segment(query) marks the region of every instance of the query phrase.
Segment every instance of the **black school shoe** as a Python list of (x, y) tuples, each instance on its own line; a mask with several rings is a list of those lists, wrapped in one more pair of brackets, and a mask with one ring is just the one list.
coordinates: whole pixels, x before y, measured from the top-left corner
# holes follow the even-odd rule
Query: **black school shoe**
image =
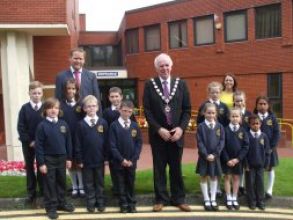
[(120, 209), (120, 213), (127, 213), (128, 211), (128, 207), (126, 206), (121, 206)]
[(239, 187), (239, 191), (238, 192), (239, 196), (243, 196), (246, 195), (246, 191), (244, 187)]
[(268, 200), (272, 199), (272, 195), (268, 193), (265, 193), (265, 199)]
[(73, 212), (75, 209), (73, 205), (69, 203), (64, 203), (66, 204), (59, 205), (57, 208), (57, 210), (68, 212)]
[(232, 210), (233, 209), (233, 205), (231, 200), (227, 200), (226, 202), (226, 206), (228, 210)]
[(237, 200), (233, 200), (233, 202), (232, 200), (233, 206), (235, 210), (239, 210), (240, 208), (240, 206)]
[(216, 201), (211, 201), (211, 206), (213, 211), (218, 211), (219, 209), (218, 205)]
[(212, 209), (211, 202), (209, 201), (204, 201), (204, 207), (205, 211), (212, 211)]
[(95, 207), (93, 206), (89, 206), (88, 205), (87, 210), (89, 213), (94, 213), (95, 211)]
[(134, 206), (129, 206), (128, 208), (128, 212), (131, 213), (137, 213), (136, 207)]
[(49, 219), (58, 219), (58, 217), (59, 217), (57, 212), (55, 211), (57, 210), (49, 210), (48, 212), (47, 210), (47, 215)]

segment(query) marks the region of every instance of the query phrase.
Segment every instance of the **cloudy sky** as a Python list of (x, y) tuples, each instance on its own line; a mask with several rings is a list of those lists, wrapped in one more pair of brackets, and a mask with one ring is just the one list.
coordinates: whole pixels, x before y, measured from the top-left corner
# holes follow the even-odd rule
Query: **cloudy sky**
[(164, 2), (168, 2), (173, 0), (79, 0), (79, 13), (86, 13), (86, 29), (89, 31), (114, 31), (118, 30), (118, 28), (123, 17), (125, 11), (143, 7), (158, 4)]

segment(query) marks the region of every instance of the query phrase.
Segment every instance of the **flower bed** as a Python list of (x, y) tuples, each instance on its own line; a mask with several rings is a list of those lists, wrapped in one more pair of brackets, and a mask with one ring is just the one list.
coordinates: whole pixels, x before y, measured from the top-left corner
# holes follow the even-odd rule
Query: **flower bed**
[(25, 176), (25, 165), (23, 161), (10, 161), (0, 160), (0, 176)]

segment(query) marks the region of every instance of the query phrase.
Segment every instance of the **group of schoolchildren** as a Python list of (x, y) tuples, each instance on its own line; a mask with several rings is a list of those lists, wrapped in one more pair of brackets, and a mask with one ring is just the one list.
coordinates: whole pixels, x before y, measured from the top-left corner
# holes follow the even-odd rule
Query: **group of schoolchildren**
[[(274, 167), (278, 165), (278, 157), (276, 149), (280, 135), (278, 123), (274, 113), (270, 110), (269, 99), (265, 96), (257, 96), (255, 108), (253, 113), (247, 111), (245, 103), (246, 96), (243, 91), (235, 91), (233, 95), (234, 105), (230, 110), (225, 104), (220, 101), (220, 94), (222, 90), (222, 84), (218, 82), (211, 82), (208, 86), (208, 100), (201, 105), (199, 111), (197, 119), (198, 128), (197, 133), (198, 159), (196, 171), (200, 176), (200, 186), (204, 201), (204, 208), (208, 211), (218, 211), (218, 204), (216, 198), (220, 180), (223, 172), (224, 174), (224, 185), (226, 196), (226, 207), (230, 210), (234, 209), (238, 210), (240, 207), (238, 200), (238, 193), (241, 180), (245, 177), (245, 187), (247, 198), (248, 206), (252, 211), (257, 207), (261, 210), (265, 210), (265, 200), (272, 197), (273, 188), (275, 176)], [(264, 185), (264, 171), (268, 171), (268, 186), (265, 194)]]
[[(70, 79), (66, 83), (64, 91), (65, 100), (58, 100), (54, 98), (49, 98), (42, 104), (43, 86), (39, 81), (32, 81), (29, 86), (30, 101), (23, 105), (19, 113), (18, 129), (26, 166), (28, 202), (33, 202), (37, 195), (36, 191), (37, 181), (44, 198), (44, 206), (49, 219), (58, 219), (57, 210), (73, 212), (75, 207), (65, 200), (66, 188), (66, 170), (68, 168), (72, 184), (72, 197), (85, 197), (87, 210), (92, 213), (97, 209), (100, 213), (105, 211), (104, 179), (105, 161), (108, 161), (110, 170), (114, 193), (118, 195), (121, 213), (136, 212), (134, 190), (136, 164), (140, 154), (142, 146), (141, 132), (133, 116), (133, 103), (129, 101), (124, 101), (121, 89), (113, 86), (109, 91), (109, 98), (111, 106), (103, 111), (103, 118), (98, 114), (99, 102), (93, 95), (86, 96), (83, 100), (79, 100), (78, 93), (78, 88), (74, 79)], [(249, 209), (259, 208), (265, 210), (264, 185), (264, 171), (269, 170), (268, 187), (266, 196), (271, 198), (274, 181), (274, 167), (279, 163), (276, 148), (280, 134), (277, 120), (270, 108), (268, 98), (262, 95), (256, 99), (256, 106), (253, 114), (245, 109), (245, 93), (239, 90), (234, 93), (234, 106), (230, 111), (225, 104), (220, 102), (221, 84), (217, 82), (213, 82), (208, 85), (208, 100), (201, 105), (197, 119), (197, 134), (198, 158), (196, 171), (200, 176), (200, 187), (203, 195), (205, 211), (218, 210), (218, 204), (216, 198), (218, 186), (222, 173), (225, 173), (224, 182), (226, 197), (226, 208), (239, 210), (238, 193), (241, 180), (245, 172), (245, 186)], [(38, 177), (35, 176), (34, 161), (36, 157), (38, 168)]]
[[(58, 219), (57, 209), (73, 213), (75, 207), (65, 199), (66, 189), (66, 170), (68, 168), (72, 184), (72, 197), (85, 197), (87, 210), (91, 213), (96, 211), (105, 212), (104, 177), (105, 162), (108, 161), (112, 177), (113, 187), (118, 195), (121, 213), (136, 212), (134, 190), (136, 164), (140, 154), (142, 145), (141, 132), (136, 122), (131, 119), (134, 107), (131, 101), (123, 100), (122, 90), (117, 87), (112, 87), (109, 92), (109, 99), (112, 106), (104, 110), (103, 118), (98, 114), (99, 102), (94, 95), (86, 96), (83, 100), (79, 100), (78, 93), (78, 87), (74, 79), (70, 79), (65, 84), (64, 93), (66, 98), (60, 101), (55, 98), (48, 98), (42, 104), (43, 86), (39, 81), (32, 81), (29, 86), (30, 101), (23, 105), (19, 113), (18, 124), (18, 131), (23, 150), (26, 167), (27, 181), (28, 203), (33, 203), (36, 198), (37, 179), (41, 194), (43, 194), (45, 211), (50, 219)], [(38, 176), (36, 179), (34, 163), (36, 157)]]

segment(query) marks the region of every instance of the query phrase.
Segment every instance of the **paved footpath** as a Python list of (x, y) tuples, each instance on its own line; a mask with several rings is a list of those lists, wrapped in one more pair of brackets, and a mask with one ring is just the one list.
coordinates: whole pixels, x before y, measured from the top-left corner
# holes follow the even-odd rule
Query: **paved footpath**
[[(93, 219), (102, 219), (106, 220), (111, 219), (129, 219), (138, 220), (156, 219), (160, 220), (167, 219), (171, 219), (175, 220), (182, 219), (224, 219), (277, 219), (279, 220), (284, 219), (293, 219), (293, 209), (275, 208), (267, 208), (265, 212), (257, 210), (256, 211), (252, 211), (245, 207), (241, 207), (241, 211), (227, 211), (225, 207), (220, 206), (220, 212), (208, 212), (204, 211), (202, 206), (191, 206), (193, 212), (183, 212), (179, 211), (176, 207), (165, 207), (163, 211), (158, 213), (152, 212), (152, 207), (148, 206), (142, 206), (137, 208), (138, 213), (131, 213), (123, 214), (119, 213), (119, 209), (115, 207), (108, 207), (104, 213), (89, 213), (83, 208), (77, 208), (74, 213), (59, 212), (59, 219), (63, 220), (66, 219), (74, 219), (78, 220)], [(26, 210), (8, 211), (4, 211), (0, 212), (0, 219), (31, 220), (36, 220), (47, 219), (44, 210), (40, 209), (35, 209), (33, 210)]]

